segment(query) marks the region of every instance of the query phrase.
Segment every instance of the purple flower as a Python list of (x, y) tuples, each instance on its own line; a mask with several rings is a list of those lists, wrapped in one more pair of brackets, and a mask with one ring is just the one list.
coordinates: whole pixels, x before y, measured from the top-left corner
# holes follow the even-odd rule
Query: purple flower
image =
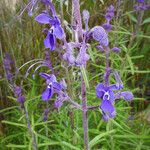
[(56, 38), (58, 39), (62, 39), (64, 36), (64, 31), (62, 27), (61, 26), (59, 18), (56, 15), (56, 13), (53, 5), (51, 4), (53, 3), (50, 3), (50, 7), (52, 12), (53, 17), (49, 16), (50, 15), (46, 12), (44, 12), (38, 15), (38, 16), (34, 19), (38, 22), (42, 24), (50, 24), (51, 26), (52, 27), (48, 30), (49, 29), (43, 30), (48, 32), (46, 37), (44, 41), (45, 48), (49, 48), (52, 52), (56, 47)]
[(8, 81), (12, 82), (13, 74), (11, 73), (12, 71), (12, 66), (10, 65), (14, 64), (14, 62), (11, 58), (11, 57), (7, 52), (3, 61), (4, 69), (5, 69), (6, 77)]
[(111, 118), (114, 118), (116, 116), (116, 112), (114, 106), (115, 100), (118, 99), (122, 98), (127, 101), (131, 101), (133, 99), (133, 95), (132, 92), (127, 91), (114, 93), (114, 91), (118, 90), (122, 90), (123, 86), (119, 75), (116, 71), (114, 74), (116, 80), (116, 84), (108, 85), (108, 86), (104, 84), (100, 83), (97, 85), (96, 90), (96, 95), (99, 99), (100, 97), (102, 101), (100, 105), (100, 110), (101, 108), (103, 114), (103, 118), (106, 122), (107, 121)]
[(21, 96), (22, 92), (22, 91), (21, 87), (17, 86), (15, 86), (14, 90), (14, 94), (16, 98), (17, 97)]
[(66, 51), (63, 56), (63, 59), (67, 61), (70, 65), (73, 65), (75, 62), (74, 51), (73, 53), (74, 45), (71, 43), (65, 43), (64, 49), (66, 49)]
[(112, 28), (112, 25), (109, 23), (105, 23), (104, 22), (103, 27), (108, 33)]
[(138, 5), (134, 5), (134, 9), (137, 11), (148, 10), (150, 9), (150, 5), (147, 5), (142, 4)]
[(122, 92), (120, 92), (116, 93), (115, 98), (116, 99), (121, 99), (121, 98), (126, 100), (127, 101), (131, 101), (132, 100), (134, 96), (133, 96), (132, 92), (126, 91)]
[(86, 66), (87, 61), (91, 58), (90, 57), (86, 52), (87, 46), (85, 42), (83, 42), (82, 47), (81, 45), (80, 51), (76, 59), (76, 65), (79, 66), (83, 66), (81, 65)]
[(103, 47), (104, 46), (98, 45), (95, 47), (102, 52), (104, 52), (105, 51)]
[(121, 51), (120, 48), (116, 47), (115, 47), (110, 50), (116, 53), (119, 53)]
[(105, 85), (101, 83), (97, 85), (96, 89), (96, 93), (97, 97), (102, 99), (103, 100), (108, 100), (112, 103), (114, 103), (115, 97), (115, 95), (113, 91), (116, 90), (118, 90), (117, 86), (114, 84), (109, 86), (105, 86)]
[(104, 46), (108, 46), (109, 42), (108, 40), (108, 36), (104, 28), (100, 26), (95, 26), (95, 27), (91, 29), (90, 33), (92, 34), (93, 39), (99, 42), (100, 44), (100, 45)]
[(21, 87), (17, 86), (15, 86), (14, 89), (14, 94), (17, 99), (18, 103), (20, 103), (22, 108), (24, 107), (25, 98), (22, 94), (22, 90)]
[(107, 8), (107, 11), (105, 17), (107, 21), (109, 21), (113, 19), (114, 15), (114, 7), (115, 6), (111, 5)]
[(88, 24), (90, 16), (89, 12), (87, 10), (83, 10), (83, 14), (82, 12), (83, 16), (83, 21), (85, 25), (85, 30), (88, 31)]
[(46, 89), (42, 94), (42, 100), (44, 101), (48, 101), (53, 96), (54, 92), (58, 93), (61, 89), (62, 91), (62, 87), (61, 84), (57, 82), (55, 75), (52, 74), (50, 75), (46, 73), (40, 73), (40, 76), (44, 78), (45, 80), (46, 78), (46, 82), (47, 86)]
[(59, 91), (57, 99), (54, 104), (54, 105), (56, 108), (60, 108), (65, 100), (67, 100), (68, 96), (64, 93), (60, 92)]
[(144, 3), (144, 0), (137, 0), (138, 3)]
[(107, 10), (105, 17), (106, 21), (107, 22), (103, 24), (104, 29), (108, 32), (112, 29), (112, 24), (111, 26), (110, 21), (113, 19), (114, 15), (114, 6), (112, 5), (110, 5)]
[(103, 120), (108, 121), (110, 118), (114, 118), (116, 115), (116, 111), (113, 104), (109, 101), (107, 100), (103, 100), (100, 106), (101, 111), (102, 109), (103, 116)]

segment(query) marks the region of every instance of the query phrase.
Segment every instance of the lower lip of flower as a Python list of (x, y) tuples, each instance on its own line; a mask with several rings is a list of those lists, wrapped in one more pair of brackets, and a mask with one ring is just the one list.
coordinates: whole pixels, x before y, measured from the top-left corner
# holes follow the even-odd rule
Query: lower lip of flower
[(108, 100), (110, 99), (110, 96), (108, 92), (105, 92), (104, 97), (103, 95), (103, 99), (107, 98), (105, 99)]

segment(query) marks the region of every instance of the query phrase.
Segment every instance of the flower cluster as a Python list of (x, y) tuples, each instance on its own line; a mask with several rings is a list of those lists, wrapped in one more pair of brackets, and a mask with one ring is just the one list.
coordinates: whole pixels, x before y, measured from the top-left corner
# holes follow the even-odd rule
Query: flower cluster
[(20, 103), (22, 108), (24, 107), (25, 98), (26, 97), (22, 95), (22, 91), (21, 87), (17, 86), (15, 86), (14, 89), (14, 94), (17, 99), (18, 103)]
[[(103, 115), (103, 119), (107, 122), (110, 118), (114, 118), (116, 115), (116, 111), (114, 106), (116, 98), (117, 99), (123, 98), (127, 101), (131, 101), (133, 99), (133, 95), (132, 92), (126, 91), (121, 92), (121, 91), (123, 88), (123, 84), (118, 73), (109, 68), (109, 61), (108, 56), (109, 58), (109, 52), (113, 52), (117, 53), (120, 52), (120, 48), (116, 47), (115, 47), (111, 49), (110, 50), (109, 45), (108, 33), (112, 28), (112, 26), (110, 24), (110, 20), (112, 20), (114, 16), (114, 7), (111, 5), (112, 6), (108, 7), (107, 12), (105, 16), (107, 23), (103, 24), (104, 29), (101, 27), (96, 27), (94, 28), (93, 37), (96, 41), (100, 41), (100, 45), (96, 46), (96, 48), (97, 48), (106, 54), (106, 68), (104, 78), (104, 83), (99, 83), (96, 88), (96, 96), (102, 100), (102, 101), (99, 107), (101, 110)], [(111, 73), (113, 73), (116, 81), (116, 84), (109, 84), (109, 78)], [(99, 36), (99, 33), (103, 33), (100, 35), (103, 35), (103, 38)], [(114, 92), (117, 91), (119, 92)]]
[(149, 10), (150, 8), (150, 4), (146, 4), (145, 1), (146, 0), (137, 0), (138, 4), (134, 5), (134, 9), (137, 11), (143, 11), (141, 10), (145, 11), (143, 10)]
[(6, 77), (9, 82), (12, 82), (13, 75), (12, 72), (12, 66), (10, 66), (14, 64), (14, 62), (11, 58), (11, 57), (7, 52), (3, 61), (4, 69), (5, 69)]
[[(114, 6), (110, 5), (108, 8), (105, 16), (106, 22), (103, 26), (96, 26), (90, 29), (88, 25), (90, 16), (89, 12), (86, 10), (83, 11), (83, 17), (84, 27), (85, 27), (82, 31), (83, 36), (82, 40), (79, 40), (78, 33), (79, 29), (78, 25), (72, 27), (75, 37), (75, 41), (67, 42), (66, 36), (64, 31), (61, 25), (61, 23), (57, 15), (54, 7), (50, 0), (42, 0), (46, 7), (46, 9), (34, 19), (41, 24), (46, 24), (50, 25), (50, 29), (44, 29), (44, 32), (47, 32), (47, 36), (44, 40), (44, 45), (46, 49), (50, 49), (50, 51), (54, 51), (57, 47), (56, 42), (58, 38), (64, 45), (60, 47), (65, 51), (62, 57), (65, 61), (67, 61), (69, 65), (74, 65), (78, 67), (82, 66), (86, 67), (88, 61), (91, 57), (87, 54), (87, 50), (90, 46), (89, 42), (94, 39), (98, 43), (96, 48), (106, 53), (106, 71), (104, 77), (104, 83), (99, 83), (96, 88), (96, 93), (97, 97), (101, 99), (102, 101), (99, 107), (102, 111), (104, 121), (108, 121), (110, 118), (114, 118), (116, 115), (116, 111), (114, 106), (116, 98), (117, 99), (123, 98), (127, 101), (131, 101), (133, 98), (133, 94), (128, 91), (122, 91), (123, 87), (122, 82), (118, 73), (109, 68), (109, 62), (108, 58), (109, 52), (113, 52), (117, 53), (120, 52), (120, 48), (117, 47), (109, 48), (109, 41), (108, 34), (112, 28), (111, 21), (114, 17)], [(45, 73), (41, 72), (39, 75), (46, 80), (46, 88), (42, 94), (42, 100), (47, 101), (51, 99), (56, 92), (57, 98), (54, 104), (56, 108), (61, 107), (64, 101), (68, 101), (68, 98), (71, 103), (78, 108), (81, 109), (81, 106), (70, 99), (65, 90), (63, 84), (58, 82), (55, 75), (51, 64), (49, 59), (49, 54), (50, 53), (46, 52), (46, 57), (44, 61), (37, 62), (30, 67), (27, 72), (36, 64), (41, 64), (36, 68), (34, 73), (42, 66), (47, 66), (51, 69), (52, 73), (50, 74)], [(109, 78), (111, 73), (113, 73), (115, 78), (116, 82), (115, 84), (109, 84)], [(44, 113), (45, 119), (46, 121), (48, 114), (49, 110), (46, 109)]]
[(110, 5), (107, 10), (105, 17), (106, 21), (107, 22), (103, 24), (104, 29), (108, 32), (112, 29), (112, 24), (111, 26), (110, 21), (113, 19), (114, 15), (114, 6), (112, 5)]

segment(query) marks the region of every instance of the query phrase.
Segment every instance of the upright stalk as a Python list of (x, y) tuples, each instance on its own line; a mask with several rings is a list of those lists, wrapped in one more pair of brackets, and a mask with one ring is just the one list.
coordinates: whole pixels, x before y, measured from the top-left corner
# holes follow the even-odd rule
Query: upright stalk
[[(86, 92), (86, 88), (85, 83), (83, 77), (81, 77), (81, 88), (82, 104), (82, 112), (83, 122), (84, 138), (84, 148), (85, 150), (89, 150), (88, 139), (88, 128), (87, 113), (87, 103)], [(82, 27), (82, 23), (80, 9), (80, 5), (79, 0), (73, 0), (72, 3), (73, 9), (72, 7), (73, 13), (73, 26), (77, 27), (77, 29), (78, 41), (81, 42), (83, 41)], [(83, 67), (86, 68), (86, 66)]]
[(86, 92), (86, 88), (85, 83), (83, 78), (82, 76), (81, 83), (81, 87), (82, 101), (82, 109), (83, 123), (84, 137), (84, 146), (85, 150), (89, 150), (89, 149), (88, 140), (89, 142), (88, 137), (88, 127), (87, 112), (87, 105)]
[(105, 54), (106, 60), (105, 64), (106, 62), (105, 76), (104, 75), (105, 86), (108, 86), (109, 84), (109, 77), (110, 73), (109, 62), (109, 48), (108, 45), (105, 49)]
[(34, 150), (38, 150), (37, 143), (36, 142), (36, 138), (31, 126), (31, 124), (29, 118), (28, 112), (26, 110), (25, 106), (23, 105), (24, 112), (26, 116), (26, 120), (28, 124), (28, 130), (32, 138), (32, 145)]

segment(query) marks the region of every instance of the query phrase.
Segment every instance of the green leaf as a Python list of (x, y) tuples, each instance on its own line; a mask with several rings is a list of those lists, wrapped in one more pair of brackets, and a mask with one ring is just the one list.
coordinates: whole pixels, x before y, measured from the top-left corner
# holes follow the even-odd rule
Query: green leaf
[(51, 121), (39, 122), (41, 123), (36, 123), (34, 126), (44, 125), (55, 121), (53, 120), (49, 120)]
[(137, 19), (134, 17), (136, 16), (134, 16), (130, 13), (127, 14), (130, 19), (134, 22), (137, 23)]
[(131, 57), (127, 54), (127, 59), (130, 66), (132, 75), (134, 75), (134, 68)]
[(124, 134), (126, 135), (114, 135), (115, 138), (121, 138), (134, 139), (149, 139), (150, 137), (150, 136), (142, 135), (130, 135)]
[(6, 145), (7, 147), (14, 148), (27, 148), (28, 145), (17, 145), (13, 144), (10, 144)]
[(38, 147), (42, 147), (50, 145), (60, 145), (62, 143), (58, 142), (50, 141), (52, 142), (47, 142), (39, 144), (38, 143)]
[(3, 123), (15, 126), (24, 127), (26, 128), (26, 125), (13, 122), (3, 120), (2, 123)]
[(0, 113), (2, 113), (6, 111), (10, 111), (11, 109), (15, 109), (19, 107), (20, 106), (12, 106), (14, 107), (10, 107), (0, 110)]
[(62, 141), (62, 143), (65, 147), (66, 146), (72, 150), (80, 150), (80, 149), (76, 147), (71, 144), (64, 141)]
[(143, 25), (147, 23), (150, 23), (150, 17), (149, 17), (145, 19), (142, 24)]
[(89, 145), (91, 149), (94, 145), (95, 145), (99, 143), (101, 138), (109, 135), (110, 134), (115, 132), (117, 130), (112, 130), (110, 131), (109, 131), (102, 133), (99, 135), (98, 135), (93, 139), (89, 142)]
[(89, 84), (87, 74), (85, 69), (83, 65), (81, 68), (81, 72), (85, 83), (86, 87), (89, 88)]

